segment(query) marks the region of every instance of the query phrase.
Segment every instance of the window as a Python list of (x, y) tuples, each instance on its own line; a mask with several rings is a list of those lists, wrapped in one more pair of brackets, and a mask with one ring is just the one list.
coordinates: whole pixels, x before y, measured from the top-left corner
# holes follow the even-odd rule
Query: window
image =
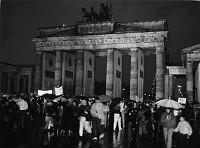
[(116, 76), (117, 78), (121, 78), (121, 72), (118, 70), (116, 70)]
[(73, 72), (66, 70), (65, 71), (65, 77), (73, 79)]
[(88, 70), (88, 78), (92, 78), (92, 71)]
[(51, 71), (46, 70), (46, 74), (45, 72), (46, 77), (50, 78), (54, 78), (55, 77), (55, 73)]
[(143, 78), (143, 72), (144, 71), (140, 70), (140, 77)]

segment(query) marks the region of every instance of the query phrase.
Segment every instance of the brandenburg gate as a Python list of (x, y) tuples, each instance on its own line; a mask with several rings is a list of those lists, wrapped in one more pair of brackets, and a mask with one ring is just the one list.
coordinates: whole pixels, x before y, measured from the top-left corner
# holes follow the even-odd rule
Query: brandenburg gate
[(45, 27), (39, 28), (40, 34), (32, 40), (35, 44), (36, 60), (35, 79), (34, 90), (43, 89), (52, 89), (55, 87), (63, 86), (66, 94), (73, 95), (77, 95), (94, 96), (94, 84), (95, 80), (94, 76), (95, 68), (95, 58), (99, 56), (107, 57), (106, 80), (106, 95), (113, 97), (121, 97), (122, 88), (122, 56), (127, 55), (131, 57), (130, 72), (130, 99), (135, 100), (136, 96), (143, 97), (143, 92), (144, 58), (145, 54), (152, 53), (156, 55), (156, 99), (160, 99), (164, 98), (164, 80), (165, 64), (166, 42), (168, 31), (166, 28), (166, 20), (162, 20), (147, 22), (134, 22), (120, 23), (113, 20), (108, 21), (88, 22), (80, 22), (72, 26), (67, 26), (65, 25), (53, 27)]

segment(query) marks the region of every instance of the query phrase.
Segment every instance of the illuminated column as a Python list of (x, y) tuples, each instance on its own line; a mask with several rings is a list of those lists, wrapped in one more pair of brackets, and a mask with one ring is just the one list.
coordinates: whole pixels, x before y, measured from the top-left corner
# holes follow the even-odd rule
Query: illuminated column
[(60, 87), (61, 85), (61, 80), (62, 76), (61, 78), (62, 64), (62, 51), (56, 51), (56, 55), (55, 66), (55, 87)]
[(138, 61), (137, 63), (138, 57), (138, 48), (132, 48), (131, 50), (130, 48), (131, 61), (130, 76), (130, 99), (136, 101), (138, 101), (136, 97), (137, 95), (138, 97)]
[(41, 70), (42, 60), (41, 62), (42, 58), (41, 60), (42, 55), (41, 57), (42, 53), (43, 52), (36, 52), (36, 61), (35, 74), (34, 89), (35, 92), (37, 92), (37, 90), (41, 89)]
[(186, 77), (186, 89), (187, 99), (190, 104), (193, 100), (193, 62), (189, 62), (188, 60), (187, 64)]
[(156, 100), (159, 100), (164, 98), (164, 47), (162, 46), (158, 47), (156, 47)]
[(28, 77), (28, 94), (32, 93), (31, 92), (31, 82), (32, 84), (31, 78), (32, 76), (31, 73)]
[(8, 93), (11, 93), (11, 74), (12, 73), (8, 72), (8, 79), (7, 83), (8, 85), (7, 89)]
[(83, 82), (84, 70), (84, 66), (83, 68), (84, 64), (84, 52), (82, 51), (77, 51), (76, 60), (76, 82), (75, 95), (80, 96), (78, 95), (83, 95)]
[(18, 72), (17, 75), (17, 86), (16, 84), (17, 89), (16, 87), (17, 93), (19, 93), (20, 81), (20, 76)]
[(109, 49), (108, 51), (107, 49), (107, 63), (106, 78), (106, 95), (107, 95), (111, 97), (113, 97), (113, 86), (114, 74), (113, 69), (114, 71), (114, 54), (113, 49)]
[(174, 76), (170, 74), (169, 77), (169, 97), (172, 98), (173, 86), (173, 78)]
[(42, 56), (42, 80), (41, 78), (42, 84), (42, 90), (46, 89), (45, 88), (45, 57), (46, 53), (43, 53)]
[(65, 68), (66, 56), (66, 52), (63, 52), (62, 55), (62, 82), (61, 84), (64, 88), (65, 75)]

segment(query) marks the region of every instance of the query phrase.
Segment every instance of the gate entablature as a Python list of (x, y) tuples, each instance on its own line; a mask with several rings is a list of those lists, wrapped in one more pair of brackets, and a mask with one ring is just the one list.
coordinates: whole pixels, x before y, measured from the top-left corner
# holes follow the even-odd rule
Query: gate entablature
[(135, 33), (115, 34), (94, 35), (80, 36), (59, 37), (36, 38), (32, 39), (34, 43), (35, 41), (36, 51), (49, 51), (54, 50), (52, 51), (61, 50), (78, 50), (82, 49), (89, 50), (97, 50), (113, 48), (122, 49), (134, 48), (135, 47), (148, 48), (164, 46), (165, 39), (163, 38), (167, 37), (167, 35), (168, 31), (162, 31), (158, 32), (151, 32)]

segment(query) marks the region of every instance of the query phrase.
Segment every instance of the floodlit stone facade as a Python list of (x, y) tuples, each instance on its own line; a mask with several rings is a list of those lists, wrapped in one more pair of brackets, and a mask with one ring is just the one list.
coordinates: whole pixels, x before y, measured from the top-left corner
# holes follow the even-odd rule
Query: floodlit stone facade
[[(107, 56), (106, 83), (106, 95), (113, 97), (121, 97), (122, 90), (121, 86), (122, 82), (122, 55), (129, 55), (131, 58), (130, 73), (130, 99), (138, 101), (136, 96), (143, 98), (144, 68), (140, 60), (144, 60), (146, 54), (156, 54), (156, 100), (164, 98), (164, 87), (165, 63), (168, 56), (168, 49), (169, 45), (168, 34), (168, 29), (166, 20), (162, 20), (145, 22), (132, 22), (122, 23), (112, 20), (108, 21), (88, 22), (80, 22), (72, 26), (65, 26), (67, 25), (52, 27), (45, 27), (39, 28), (40, 34), (31, 40), (35, 43), (36, 58), (37, 56), (35, 75), (34, 90), (43, 89), (54, 89), (52, 87), (63, 86), (66, 94), (81, 95), (91, 96), (94, 95), (94, 87), (95, 57), (100, 56)], [(69, 90), (69, 82), (73, 89)], [(47, 56), (49, 57), (50, 54), (51, 58), (47, 61)], [(52, 67), (48, 69), (50, 62)], [(72, 65), (70, 70), (69, 61)], [(67, 60), (66, 55), (70, 55)], [(51, 84), (47, 85), (46, 84), (51, 82)]]

